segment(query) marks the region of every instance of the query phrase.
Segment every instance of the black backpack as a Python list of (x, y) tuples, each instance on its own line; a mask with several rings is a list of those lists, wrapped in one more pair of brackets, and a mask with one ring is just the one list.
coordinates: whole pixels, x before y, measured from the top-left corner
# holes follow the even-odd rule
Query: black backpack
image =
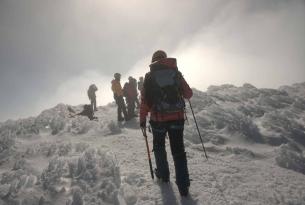
[(79, 113), (77, 114), (79, 115), (86, 116), (91, 120), (96, 119), (98, 118), (94, 117), (94, 113), (92, 109), (91, 105), (86, 104), (86, 105), (83, 106), (83, 111)]
[(185, 107), (185, 103), (181, 93), (181, 84), (182, 74), (176, 69), (161, 68), (159, 69), (155, 69), (150, 72), (147, 80), (145, 88), (146, 98), (153, 111), (161, 113), (172, 113), (176, 112), (183, 111)]

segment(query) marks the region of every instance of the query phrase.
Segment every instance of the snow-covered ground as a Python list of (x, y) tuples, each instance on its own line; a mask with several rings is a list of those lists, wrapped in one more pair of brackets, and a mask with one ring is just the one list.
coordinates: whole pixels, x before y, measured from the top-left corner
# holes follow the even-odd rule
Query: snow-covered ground
[[(190, 197), (181, 199), (176, 186), (172, 159), (168, 150), (171, 173), (171, 183), (165, 184), (151, 180), (144, 139), (138, 126), (138, 118), (119, 125), (116, 121), (116, 107), (114, 103), (98, 108), (96, 115), (99, 121), (91, 121), (81, 115), (70, 119), (68, 105), (60, 104), (51, 109), (43, 111), (38, 117), (0, 123), (0, 205), (5, 204), (39, 205), (48, 204), (62, 205), (103, 204), (132, 205), (206, 205), (211, 204), (222, 205), (259, 205), (276, 204), (305, 205), (305, 83), (273, 89), (258, 89), (248, 83), (239, 88), (232, 85), (211, 86), (206, 93), (194, 89), (194, 96), (191, 101), (205, 145), (209, 159), (205, 159), (200, 140), (188, 105), (187, 108), (188, 121), (185, 127), (185, 141), (191, 180)], [(80, 111), (82, 106), (72, 106), (73, 110)], [(152, 147), (152, 138), (149, 132), (149, 142)]]

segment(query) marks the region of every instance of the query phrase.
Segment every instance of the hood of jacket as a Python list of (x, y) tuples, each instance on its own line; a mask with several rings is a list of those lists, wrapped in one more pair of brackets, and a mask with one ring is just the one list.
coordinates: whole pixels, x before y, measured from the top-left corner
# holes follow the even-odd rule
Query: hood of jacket
[(166, 69), (178, 69), (177, 67), (177, 63), (176, 58), (166, 58), (162, 59), (151, 64), (150, 65), (150, 71), (157, 69), (163, 68)]

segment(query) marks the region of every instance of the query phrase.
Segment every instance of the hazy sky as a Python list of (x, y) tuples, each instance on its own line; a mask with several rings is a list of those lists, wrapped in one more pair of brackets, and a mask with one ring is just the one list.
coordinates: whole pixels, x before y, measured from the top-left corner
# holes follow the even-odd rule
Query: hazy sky
[(98, 104), (102, 105), (112, 101), (110, 82), (115, 71), (123, 74), (122, 85), (130, 74), (138, 78), (147, 72), (152, 53), (159, 48), (167, 51), (168, 56), (178, 58), (178, 66), (191, 86), (204, 90), (210, 85), (230, 83), (239, 86), (247, 82), (259, 87), (277, 88), (281, 85), (305, 81), (305, 0), (299, 0), (162, 0), (146, 1), (140, 0), (0, 0), (0, 121), (35, 115), (44, 109), (52, 107), (61, 102), (76, 105), (88, 102), (86, 91), (91, 82), (98, 86)]

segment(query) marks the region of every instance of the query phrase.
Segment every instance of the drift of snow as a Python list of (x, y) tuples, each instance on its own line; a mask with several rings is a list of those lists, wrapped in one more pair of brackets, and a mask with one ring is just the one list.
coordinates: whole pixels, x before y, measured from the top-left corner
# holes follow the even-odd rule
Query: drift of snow
[[(194, 95), (191, 101), (206, 148), (210, 160), (205, 160), (200, 140), (189, 107), (187, 107), (187, 121), (185, 127), (185, 142), (191, 179), (190, 198), (181, 198), (176, 187), (173, 163), (170, 155), (168, 156), (171, 174), (171, 183), (165, 184), (151, 180), (150, 175), (145, 144), (138, 126), (138, 118), (124, 123), (116, 123), (116, 105), (112, 103), (97, 109), (96, 115), (99, 121), (91, 121), (84, 116), (69, 117), (69, 106), (78, 113), (83, 107), (60, 104), (53, 108), (42, 112), (39, 116), (15, 121), (7, 121), (0, 124), (0, 204), (39, 204), (72, 205), (95, 204), (138, 205), (180, 204), (184, 205), (215, 204), (219, 205), (264, 204), (281, 204), (300, 205), (305, 203), (305, 83), (289, 86), (284, 86), (279, 89), (259, 89), (249, 84), (238, 87), (232, 85), (212, 86), (205, 93), (194, 89)], [(150, 134), (149, 142), (152, 147), (152, 138)]]

